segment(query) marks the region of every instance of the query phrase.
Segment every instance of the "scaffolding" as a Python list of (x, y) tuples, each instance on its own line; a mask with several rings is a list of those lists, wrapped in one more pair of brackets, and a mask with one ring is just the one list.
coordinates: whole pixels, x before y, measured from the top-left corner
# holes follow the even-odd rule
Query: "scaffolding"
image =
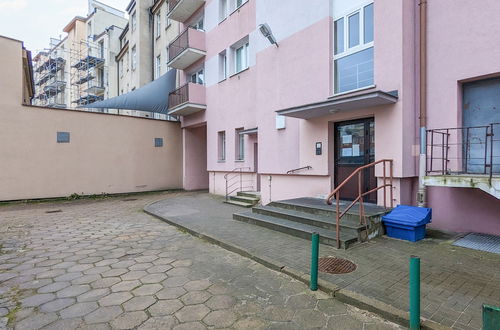
[(90, 41), (80, 41), (71, 47), (72, 51), (70, 52), (71, 74), (71, 101), (72, 107), (78, 107), (87, 105), (104, 99), (104, 95), (109, 81), (107, 76), (109, 71), (106, 66), (105, 56), (106, 52), (103, 42), (99, 43), (95, 43)]
[(35, 81), (35, 95), (34, 97), (36, 105), (51, 107), (64, 108), (67, 106), (65, 99), (65, 93), (67, 85), (67, 80), (66, 59), (61, 55), (62, 49), (49, 52), (43, 51), (38, 54), (34, 69)]

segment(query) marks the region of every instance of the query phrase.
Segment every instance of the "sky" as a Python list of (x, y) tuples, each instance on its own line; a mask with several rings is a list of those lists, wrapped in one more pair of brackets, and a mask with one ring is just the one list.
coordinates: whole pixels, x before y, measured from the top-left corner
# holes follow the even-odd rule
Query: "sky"
[[(86, 17), (88, 12), (88, 0), (0, 0), (0, 35), (24, 41), (25, 47), (34, 52), (36, 52), (48, 47), (49, 43), (49, 38), (53, 37), (58, 38), (66, 35), (62, 30), (71, 20), (74, 16), (81, 16)], [(102, 0), (103, 3), (124, 11), (130, 0)]]

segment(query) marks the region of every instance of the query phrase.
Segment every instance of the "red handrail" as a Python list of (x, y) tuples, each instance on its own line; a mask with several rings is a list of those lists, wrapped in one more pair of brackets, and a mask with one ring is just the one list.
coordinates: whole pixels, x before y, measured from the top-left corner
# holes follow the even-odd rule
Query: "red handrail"
[[(384, 159), (359, 167), (352, 173), (330, 193), (326, 199), (326, 203), (331, 206), (332, 200), (335, 196), (336, 202), (336, 232), (337, 248), (340, 248), (340, 240), (339, 236), (340, 232), (340, 220), (347, 212), (350, 209), (358, 202), (360, 203), (359, 210), (360, 225), (364, 221), (365, 228), (367, 226), (366, 219), (364, 212), (363, 197), (381, 189), (384, 189), (384, 207), (387, 208), (386, 196), (387, 198), (386, 188), (390, 186), (390, 207), (393, 207), (393, 159)], [(377, 187), (365, 192), (362, 192), (362, 171), (368, 168), (373, 167), (381, 163), (383, 164), (383, 185)], [(357, 175), (358, 181), (358, 196), (349, 206), (340, 213), (340, 189), (347, 184), (350, 180)], [(386, 163), (389, 163), (389, 178), (386, 174)], [(390, 183), (386, 183), (388, 179)]]

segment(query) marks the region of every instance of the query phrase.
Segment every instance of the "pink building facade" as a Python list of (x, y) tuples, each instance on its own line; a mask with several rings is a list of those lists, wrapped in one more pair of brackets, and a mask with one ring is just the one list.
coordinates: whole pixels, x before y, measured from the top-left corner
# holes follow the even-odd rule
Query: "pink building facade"
[[(415, 205), (419, 183), (420, 123), (420, 1), (366, 0), (317, 0), (313, 2), (298, 0), (279, 1), (275, 0), (179, 0), (169, 2), (169, 18), (182, 22), (185, 30), (169, 47), (169, 65), (181, 71), (181, 87), (171, 94), (170, 114), (180, 115), (183, 132), (184, 189), (208, 189), (211, 193), (223, 195), (227, 192), (226, 178), (241, 175), (243, 190), (260, 190), (262, 203), (294, 197), (325, 197), (356, 168), (383, 159), (393, 160), (393, 204)], [(425, 85), (427, 116), (426, 129), (434, 129), (489, 125), (500, 121), (500, 100), (490, 95), (500, 84), (494, 77), (500, 76), (499, 47), (495, 41), (500, 25), (493, 15), (500, 9), (500, 3), (488, 0), (486, 6), (463, 0), (427, 0), (426, 41), (427, 77)], [(453, 147), (445, 146), (455, 157), (438, 157), (445, 145), (432, 146), (434, 162), (431, 167), (428, 146), (426, 164), (427, 204), (433, 208), (433, 228), (454, 231), (470, 231), (500, 234), (500, 189), (497, 185), (493, 138), (486, 134), (484, 144), (471, 147), (461, 129)], [(488, 178), (489, 189), (480, 189), (478, 183), (470, 184), (471, 173), (462, 170), (456, 177), (459, 183), (452, 184), (446, 179), (455, 164), (467, 164), (485, 149), (486, 158), (494, 160), (467, 166), (477, 182)], [(383, 170), (380, 166), (363, 174), (362, 185), (367, 190), (382, 184)], [(469, 116), (465, 104), (484, 108), (485, 101), (490, 115)], [(383, 192), (367, 195), (367, 201), (383, 204)], [(345, 192), (346, 199), (355, 197), (358, 186)], [(447, 164), (441, 173), (432, 171), (438, 162)], [(462, 148), (475, 149), (464, 157)]]

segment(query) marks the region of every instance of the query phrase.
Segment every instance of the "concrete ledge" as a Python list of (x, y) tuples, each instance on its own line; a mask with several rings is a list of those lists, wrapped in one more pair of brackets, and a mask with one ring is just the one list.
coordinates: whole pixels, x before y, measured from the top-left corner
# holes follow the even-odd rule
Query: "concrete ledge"
[[(143, 208), (144, 212), (184, 231), (194, 236), (255, 261), (270, 269), (286, 274), (297, 280), (309, 285), (309, 274), (303, 272), (283, 264), (265, 256), (255, 254), (251, 251), (237, 245), (185, 226), (176, 221), (163, 216), (158, 215), (148, 210), (148, 207), (157, 202), (153, 202)], [(332, 283), (318, 278), (318, 289), (333, 296), (340, 301), (377, 314), (388, 320), (407, 327), (409, 323), (409, 317), (408, 312), (394, 307), (378, 300), (360, 294), (346, 289), (339, 289), (339, 287)], [(423, 319), (421, 323), (422, 329), (441, 330), (452, 328), (445, 326), (433, 321)]]

